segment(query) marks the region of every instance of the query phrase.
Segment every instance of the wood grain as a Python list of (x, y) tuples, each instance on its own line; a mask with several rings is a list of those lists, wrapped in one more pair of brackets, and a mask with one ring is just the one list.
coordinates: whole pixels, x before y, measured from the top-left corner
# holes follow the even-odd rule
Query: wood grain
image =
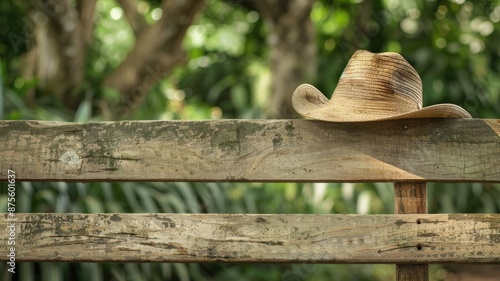
[[(500, 214), (485, 215), (469, 214), (373, 215), (257, 215), (223, 214), (39, 214), (16, 214), (16, 261), (127, 262), (243, 262), (370, 263), (500, 263)], [(6, 243), (9, 221), (2, 219), (0, 223), (0, 239)], [(7, 257), (7, 246), (0, 248), (0, 260), (5, 261)]]
[(428, 265), (397, 265), (396, 268), (396, 280), (399, 281), (429, 281)]
[[(427, 190), (425, 182), (396, 182), (394, 185), (394, 209), (396, 214), (427, 214)], [(429, 281), (429, 272), (427, 263), (418, 265), (412, 264), (396, 264), (396, 279), (399, 281)], [(423, 248), (423, 245), (417, 243), (417, 249)], [(420, 219), (417, 219), (417, 224), (421, 223)]]
[(334, 182), (401, 181), (500, 182), (500, 120), (462, 119), (431, 119), (427, 120), (404, 120), (358, 123), (333, 123), (303, 120), (255, 120), (106, 122), (81, 124), (34, 121), (0, 121), (0, 180), (5, 181), (7, 168), (14, 170), (19, 181), (231, 181), (257, 181)]
[(396, 182), (394, 185), (394, 198), (395, 196), (394, 205), (394, 212), (397, 214), (427, 214), (427, 191), (425, 182)]

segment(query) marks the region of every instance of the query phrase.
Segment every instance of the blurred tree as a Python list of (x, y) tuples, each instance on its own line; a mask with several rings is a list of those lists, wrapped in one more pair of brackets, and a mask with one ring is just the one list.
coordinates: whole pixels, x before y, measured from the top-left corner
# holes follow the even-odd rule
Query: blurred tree
[(307, 82), (311, 82), (316, 73), (316, 43), (315, 39), (316, 35), (313, 24), (310, 18), (310, 14), (314, 0), (295, 0), (291, 1), (285, 0), (257, 1), (248, 1), (241, 1), (242, 5), (253, 10), (257, 10), (262, 16), (269, 30), (267, 36), (267, 44), (270, 49), (270, 66), (273, 79), (270, 101), (266, 109), (267, 115), (272, 118), (291, 118), (294, 114), (290, 98), (295, 88), (302, 83)]
[(116, 118), (127, 116), (140, 105), (152, 87), (168, 75), (174, 67), (185, 60), (186, 56), (181, 44), (187, 29), (203, 4), (203, 0), (187, 0), (183, 1), (163, 0), (161, 6), (162, 16), (153, 26), (146, 25), (144, 20), (139, 15), (134, 6), (138, 6), (136, 0), (122, 0), (118, 2), (122, 7), (135, 35), (136, 40), (130, 52), (117, 69), (104, 80), (104, 87), (115, 89), (120, 93), (120, 99), (117, 104), (113, 104), (109, 111)]
[[(81, 100), (70, 93), (81, 86), (84, 79), (86, 54), (87, 46), (91, 38), (93, 28), (95, 1), (80, 1), (75, 8), (68, 0), (34, 1), (26, 1), (24, 8), (26, 14), (24, 18), (29, 34), (28, 48), (22, 59), (20, 72), (24, 79), (29, 80), (36, 79), (38, 88), (50, 93), (63, 102), (67, 106), (73, 108), (79, 104)], [(30, 91), (28, 98), (30, 103), (35, 103), (34, 91)]]
[[(24, 10), (31, 34), (29, 39), (27, 52), (23, 55), (20, 72), (25, 80), (37, 79), (37, 88), (48, 95), (52, 95), (66, 107), (76, 109), (84, 97), (80, 87), (84, 84), (88, 46), (91, 42), (94, 24), (96, 0), (76, 1), (76, 6), (70, 0), (53, 0), (39, 1), (33, 0), (26, 3)], [(144, 98), (153, 86), (167, 76), (171, 70), (186, 58), (181, 45), (186, 31), (203, 4), (203, 0), (193, 0), (179, 1), (165, 0), (160, 3), (159, 18), (156, 23), (149, 25), (137, 9), (139, 2), (135, 0), (118, 0), (135, 35), (134, 44), (125, 59), (103, 79), (103, 87), (117, 91), (119, 98), (101, 103), (102, 113), (106, 119), (114, 119), (127, 116), (140, 105)], [(34, 101), (34, 88), (28, 98)]]

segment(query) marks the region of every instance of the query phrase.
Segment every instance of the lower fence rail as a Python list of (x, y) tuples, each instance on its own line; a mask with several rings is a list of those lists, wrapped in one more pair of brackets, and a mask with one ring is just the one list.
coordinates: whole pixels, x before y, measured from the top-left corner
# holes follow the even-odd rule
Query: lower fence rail
[[(450, 263), (500, 263), (500, 214), (420, 214), (358, 215), (248, 214), (89, 214), (17, 213), (14, 221), (10, 221), (6, 213), (0, 223), (0, 237), (6, 245), (14, 230), (16, 242), (16, 261), (111, 262), (233, 262), (312, 263), (384, 263), (407, 264)], [(8, 261), (9, 247), (1, 247), (0, 260)]]

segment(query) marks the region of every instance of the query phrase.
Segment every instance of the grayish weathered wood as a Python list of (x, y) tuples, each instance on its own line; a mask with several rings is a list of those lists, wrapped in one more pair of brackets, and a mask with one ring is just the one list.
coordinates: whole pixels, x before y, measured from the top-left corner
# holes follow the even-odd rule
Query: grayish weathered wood
[[(127, 262), (276, 262), (365, 263), (500, 263), (500, 214), (486, 215), (471, 214), (397, 215), (251, 215), (229, 214), (16, 214), (16, 261)], [(2, 219), (0, 223), (0, 239), (5, 242), (8, 236), (8, 220)], [(7, 257), (7, 243), (0, 247), (0, 260), (5, 261)]]
[(0, 121), (0, 180), (6, 180), (7, 169), (15, 170), (18, 181), (268, 181), (351, 182), (382, 181), (423, 181), (500, 182), (500, 120), (460, 119), (461, 120), (401, 120), (347, 124), (300, 120), (245, 120), (110, 122), (81, 124), (33, 121)]
[[(427, 214), (427, 191), (425, 182), (396, 182), (394, 185), (394, 209), (396, 214)], [(428, 265), (426, 264), (396, 264), (396, 276), (398, 281), (429, 281)], [(423, 245), (417, 244), (417, 250), (423, 250)], [(421, 226), (421, 221), (417, 220), (417, 224)]]

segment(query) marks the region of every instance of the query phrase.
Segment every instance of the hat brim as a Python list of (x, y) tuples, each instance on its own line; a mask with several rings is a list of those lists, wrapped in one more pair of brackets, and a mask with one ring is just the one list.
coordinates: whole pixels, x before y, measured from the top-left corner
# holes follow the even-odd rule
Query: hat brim
[(454, 104), (441, 104), (433, 105), (417, 110), (400, 114), (388, 116), (378, 116), (365, 114), (361, 112), (351, 111), (348, 107), (332, 105), (326, 96), (313, 86), (308, 84), (302, 84), (294, 92), (292, 96), (292, 106), (297, 113), (307, 118), (324, 121), (335, 122), (357, 122), (376, 121), (400, 119), (413, 119), (436, 118), (444, 119), (449, 118), (472, 118), (470, 114), (464, 109)]

